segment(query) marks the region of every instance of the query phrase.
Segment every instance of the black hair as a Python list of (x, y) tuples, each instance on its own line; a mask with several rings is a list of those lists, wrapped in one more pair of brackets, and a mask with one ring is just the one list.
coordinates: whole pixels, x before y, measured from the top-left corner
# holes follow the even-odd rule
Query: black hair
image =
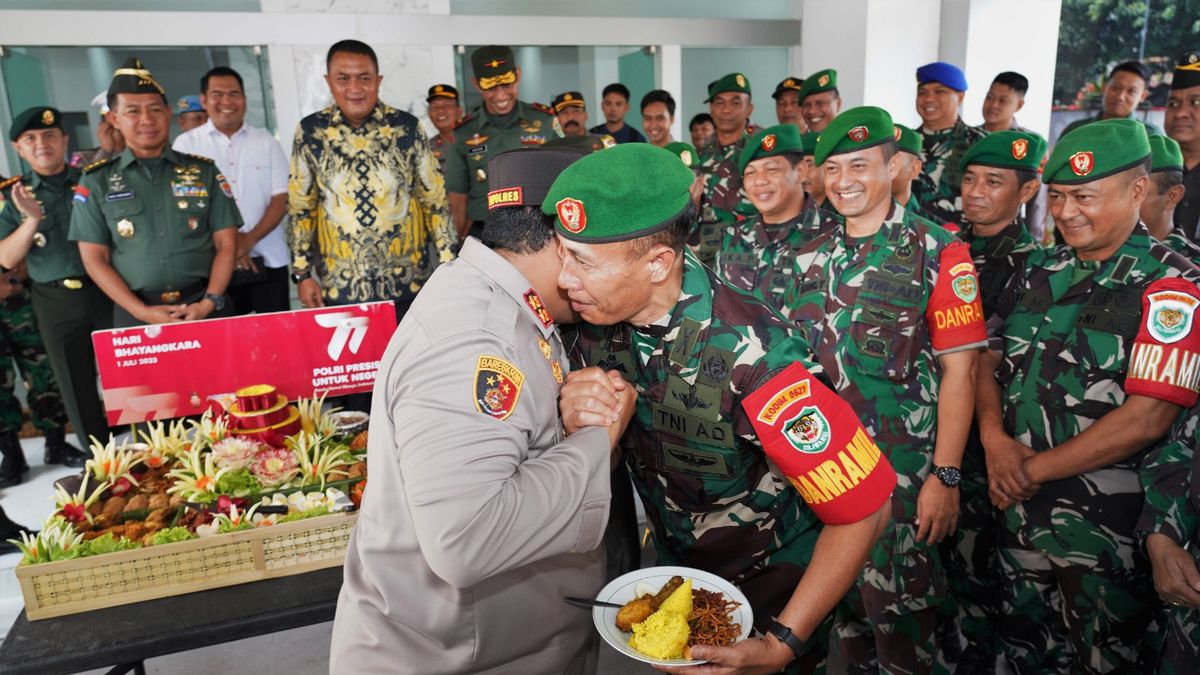
[(659, 89), (648, 92), (642, 99), (640, 104), (640, 108), (643, 112), (649, 104), (657, 102), (663, 103), (667, 108), (670, 117), (674, 117), (676, 109), (676, 102), (670, 93), (664, 90)]
[(693, 130), (697, 125), (706, 123), (715, 125), (713, 118), (709, 113), (699, 113), (693, 117), (689, 123), (689, 131)]
[(1152, 74), (1148, 66), (1139, 61), (1131, 60), (1119, 64), (1113, 67), (1108, 76), (1110, 80), (1117, 72), (1127, 72), (1135, 75), (1142, 79), (1147, 88), (1149, 85)]
[(494, 250), (505, 250), (518, 254), (531, 254), (539, 252), (554, 239), (554, 217), (543, 214), (540, 205), (513, 207), (501, 207), (488, 211), (480, 238), (483, 244)]
[[(113, 93), (111, 92), (106, 94), (106, 105), (110, 110), (115, 111), (117, 106), (118, 96), (119, 93), (134, 93), (132, 92), (121, 92)], [(165, 93), (159, 92), (164, 103), (170, 107), (170, 102)], [(149, 94), (153, 92), (145, 92)]]
[(602, 92), (602, 98), (611, 93), (616, 93), (622, 96), (626, 100), (627, 104), (631, 95), (629, 89), (624, 85), (620, 83), (612, 83), (605, 87)]
[(370, 58), (376, 70), (379, 70), (378, 60), (375, 52), (370, 46), (363, 42), (351, 39), (345, 39), (334, 44), (328, 49), (326, 60), (326, 68), (328, 69), (335, 54), (342, 53), (356, 54), (366, 56)]
[(883, 153), (883, 160), (885, 164), (894, 156), (898, 154), (899, 150), (898, 142), (894, 139), (890, 139), (879, 146)]
[(1018, 183), (1018, 188), (1024, 187), (1029, 182), (1039, 180), (1039, 177), (1037, 171), (1032, 169), (1014, 169)]
[(1019, 73), (1012, 71), (1005, 71), (998, 74), (993, 80), (993, 84), (1000, 84), (1008, 87), (1023, 97), (1024, 97), (1028, 90), (1028, 79)]
[(690, 199), (684, 209), (664, 228), (649, 235), (632, 240), (627, 251), (628, 259), (635, 259), (645, 255), (653, 247), (659, 245), (665, 245), (677, 253), (681, 253), (698, 218), (698, 214), (695, 204)]
[(1183, 172), (1179, 169), (1167, 169), (1150, 173), (1152, 181), (1155, 185), (1159, 195), (1164, 194), (1173, 187), (1177, 185), (1183, 185)]
[(200, 85), (200, 93), (207, 94), (210, 78), (215, 77), (234, 77), (238, 83), (240, 89), (244, 92), (244, 82), (242, 76), (232, 68), (224, 66), (218, 66), (211, 69), (201, 78)]

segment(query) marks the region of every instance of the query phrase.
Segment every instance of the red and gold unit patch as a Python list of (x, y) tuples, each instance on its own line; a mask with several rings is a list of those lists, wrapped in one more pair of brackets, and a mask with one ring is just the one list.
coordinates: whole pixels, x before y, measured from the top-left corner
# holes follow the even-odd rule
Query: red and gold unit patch
[(501, 358), (490, 356), (479, 356), (474, 381), (474, 403), (478, 411), (500, 420), (508, 418), (515, 410), (524, 381), (524, 376), (515, 365)]
[(860, 125), (850, 129), (847, 133), (848, 138), (856, 143), (860, 143), (866, 140), (869, 136), (869, 131), (867, 127), (862, 125)]
[(487, 196), (487, 206), (489, 210), (500, 207), (511, 206), (520, 206), (524, 204), (523, 199), (523, 188), (519, 187), (512, 187), (490, 191)]
[(217, 174), (216, 179), (222, 191), (227, 198), (233, 199), (234, 197), (230, 184), (222, 174)]
[(776, 136), (773, 134), (769, 134), (764, 136), (761, 142), (761, 146), (763, 150), (768, 152), (773, 151), (776, 145)]
[(552, 317), (538, 294), (534, 289), (530, 288), (523, 296), (526, 303), (533, 312), (544, 328), (550, 327), (554, 322)]
[(580, 200), (572, 198), (565, 198), (556, 202), (556, 210), (560, 221), (565, 229), (573, 233), (579, 233), (585, 229), (587, 222), (586, 212), (583, 204)]
[(1028, 140), (1021, 138), (1012, 141), (1011, 147), (1011, 154), (1014, 159), (1021, 160), (1027, 156), (1028, 148)]
[(1082, 177), (1090, 174), (1094, 166), (1094, 157), (1092, 151), (1081, 151), (1072, 155), (1068, 160), (1073, 173)]

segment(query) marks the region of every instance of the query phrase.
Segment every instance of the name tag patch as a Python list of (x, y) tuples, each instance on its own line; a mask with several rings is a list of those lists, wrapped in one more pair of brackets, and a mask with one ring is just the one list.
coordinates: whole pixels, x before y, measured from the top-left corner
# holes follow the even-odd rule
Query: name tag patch
[[(131, 199), (135, 197), (135, 193), (131, 191), (126, 191), (122, 192), (117, 192), (107, 193), (105, 198), (107, 202), (121, 201)], [(76, 201), (82, 201), (81, 199)]]

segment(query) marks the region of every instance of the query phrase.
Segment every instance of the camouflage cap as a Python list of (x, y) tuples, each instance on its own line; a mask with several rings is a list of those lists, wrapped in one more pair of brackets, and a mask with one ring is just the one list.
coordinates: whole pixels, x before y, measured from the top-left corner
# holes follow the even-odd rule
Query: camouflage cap
[(814, 73), (804, 80), (803, 86), (799, 89), (799, 99), (802, 103), (807, 96), (837, 89), (837, 71), (833, 69), (826, 69)]
[(487, 169), (488, 179), (487, 209), (491, 210), (504, 207), (535, 206), (542, 204), (553, 182), (566, 167), (586, 155), (591, 149), (561, 147), (548, 148), (542, 147), (518, 148), (502, 152), (489, 160)]
[(9, 135), (10, 140), (14, 142), (26, 131), (56, 128), (63, 130), (61, 113), (56, 108), (45, 106), (39, 106), (24, 110), (14, 118)]
[(631, 240), (652, 234), (665, 228), (685, 211), (691, 202), (689, 189), (694, 179), (693, 172), (673, 153), (646, 143), (628, 143), (586, 156), (565, 169), (555, 181), (541, 206), (545, 214), (557, 215), (556, 231), (566, 239), (587, 243), (604, 243)]
[(158, 93), (166, 103), (165, 89), (158, 83), (138, 58), (134, 57), (126, 60), (122, 66), (114, 71), (114, 76), (108, 88), (108, 95), (115, 95), (123, 93), (135, 94), (146, 93)]
[(820, 132), (807, 132), (800, 136), (803, 149), (802, 154), (807, 157), (813, 156), (814, 154), (817, 142), (820, 136)]
[(1193, 51), (1183, 55), (1174, 70), (1173, 74), (1173, 78), (1170, 86), (1171, 90), (1188, 88), (1200, 86), (1200, 52)]
[(803, 78), (793, 77), (788, 77), (777, 84), (772, 96), (773, 99), (778, 99), (783, 92), (790, 91), (795, 91), (799, 92), (805, 81)]
[(555, 96), (552, 102), (552, 106), (555, 113), (559, 112), (568, 107), (575, 107), (586, 108), (582, 93), (574, 91), (568, 91)]
[(480, 89), (488, 90), (500, 85), (512, 84), (517, 81), (515, 58), (510, 46), (489, 45), (478, 48), (471, 56), (472, 69)]
[(1081, 126), (1060, 138), (1046, 163), (1042, 179), (1046, 183), (1074, 185), (1095, 181), (1135, 167), (1151, 155), (1151, 150), (1144, 124), (1133, 119), (1105, 119)]
[(435, 84), (429, 88), (426, 99), (427, 103), (439, 98), (448, 98), (458, 102), (459, 96), (458, 90), (454, 86), (447, 84)]
[(685, 166), (689, 168), (695, 168), (698, 163), (698, 154), (694, 146), (688, 143), (678, 141), (666, 144), (663, 148), (678, 156)]
[(745, 93), (751, 96), (751, 88), (749, 80), (741, 73), (730, 73), (710, 83), (708, 87), (708, 98), (704, 99), (704, 103), (710, 103), (717, 94), (728, 92), (734, 92)]
[(1184, 167), (1184, 162), (1180, 146), (1175, 140), (1160, 134), (1149, 134), (1148, 139), (1152, 156), (1152, 165), (1151, 172), (1178, 170), (1182, 171)]
[(894, 136), (898, 144), (898, 149), (921, 158), (922, 154), (923, 144), (920, 135), (910, 128), (899, 124), (894, 124), (895, 132)]
[(814, 153), (814, 162), (818, 165), (822, 164), (827, 157), (877, 146), (895, 140), (895, 127), (889, 112), (874, 106), (861, 106), (845, 111), (838, 115), (820, 135)]
[(791, 124), (782, 124), (760, 130), (747, 141), (739, 157), (738, 164), (739, 174), (744, 173), (748, 164), (756, 159), (785, 154), (798, 154), (803, 155), (804, 147), (798, 127)]
[(1005, 130), (990, 134), (972, 144), (962, 158), (960, 166), (964, 171), (967, 166), (974, 164), (1018, 170), (1038, 171), (1045, 154), (1047, 143), (1041, 136), (1035, 133), (1013, 130)]

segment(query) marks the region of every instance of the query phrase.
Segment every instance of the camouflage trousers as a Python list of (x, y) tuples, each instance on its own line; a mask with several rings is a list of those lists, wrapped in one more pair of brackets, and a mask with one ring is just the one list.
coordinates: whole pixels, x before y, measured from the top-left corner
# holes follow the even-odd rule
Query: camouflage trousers
[(0, 433), (18, 432), (23, 423), (21, 406), (14, 393), (18, 369), (28, 391), (28, 401), (34, 425), (42, 431), (58, 429), (66, 424), (66, 417), (50, 363), (38, 331), (28, 290), (23, 291), (0, 303)]
[[(1003, 617), (999, 632), (1006, 660), (1015, 673), (1150, 673), (1161, 641), (1153, 610), (1158, 601), (1154, 590), (1148, 562), (1131, 537), (1114, 535), (1112, 530), (1061, 514), (1054, 530), (1033, 527), (1020, 534), (1003, 528), (999, 547), (1003, 584)], [(1045, 551), (1063, 541), (1105, 542), (1108, 548), (1106, 555), (1062, 555), (1063, 550)]]
[[(961, 675), (989, 674), (995, 672), (995, 664), (1000, 651), (999, 634), (1002, 589), (997, 548), (1000, 534), (999, 514), (990, 502), (986, 469), (982, 446), (978, 445), (977, 436), (973, 433), (969, 439), (963, 461), (963, 478), (960, 488), (960, 514), (958, 530), (942, 542), (941, 551), (952, 602), (947, 604), (948, 627), (946, 638), (957, 643), (960, 631), (967, 644), (956, 658), (955, 672)], [(944, 646), (942, 651), (954, 653)]]
[(891, 674), (948, 673), (949, 669), (941, 657), (935, 638), (944, 604), (947, 600), (945, 573), (937, 547), (918, 544), (915, 539), (917, 528), (915, 524), (893, 520), (872, 549), (859, 579), (839, 604), (835, 613), (836, 640), (839, 653), (850, 673), (887, 673)]
[(1163, 651), (1156, 671), (1162, 675), (1194, 675), (1200, 668), (1200, 609), (1166, 606), (1163, 621), (1165, 626)]

